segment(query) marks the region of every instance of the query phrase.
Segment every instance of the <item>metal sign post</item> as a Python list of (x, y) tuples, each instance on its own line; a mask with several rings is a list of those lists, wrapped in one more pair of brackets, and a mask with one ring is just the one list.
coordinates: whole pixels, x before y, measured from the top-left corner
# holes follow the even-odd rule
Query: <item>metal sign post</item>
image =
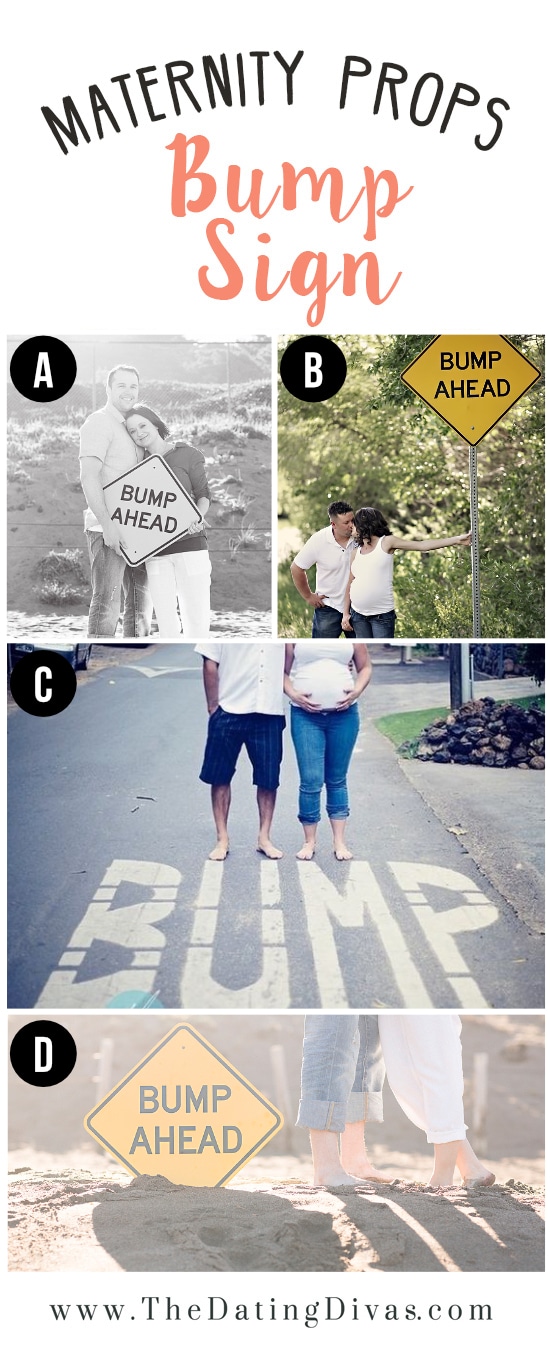
[(470, 507), (472, 540), (471, 545), (472, 573), (473, 637), (477, 638), (481, 637), (480, 588), (479, 549), (478, 493), (477, 474), (477, 445), (470, 445), (469, 453)]
[(479, 335), (438, 335), (409, 365), (401, 374), (402, 382), (417, 395), (469, 444), (473, 623), (473, 638), (481, 637), (477, 473), (477, 447), (480, 441), (540, 378), (540, 371), (505, 336)]

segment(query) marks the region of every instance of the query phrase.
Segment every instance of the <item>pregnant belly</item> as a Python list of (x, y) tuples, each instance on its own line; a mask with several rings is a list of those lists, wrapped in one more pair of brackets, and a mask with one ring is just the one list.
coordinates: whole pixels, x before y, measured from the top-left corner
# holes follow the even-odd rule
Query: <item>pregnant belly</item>
[(340, 662), (328, 659), (310, 662), (304, 667), (298, 669), (292, 676), (292, 682), (296, 690), (310, 695), (313, 702), (319, 705), (324, 710), (329, 710), (334, 708), (354, 686), (354, 681), (348, 669)]

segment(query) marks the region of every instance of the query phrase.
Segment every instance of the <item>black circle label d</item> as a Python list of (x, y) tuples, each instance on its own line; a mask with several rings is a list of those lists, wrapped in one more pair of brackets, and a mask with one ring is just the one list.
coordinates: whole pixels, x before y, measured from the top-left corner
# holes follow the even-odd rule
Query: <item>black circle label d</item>
[(41, 1087), (54, 1086), (66, 1079), (74, 1068), (77, 1057), (76, 1043), (68, 1030), (58, 1023), (46, 1020), (37, 1020), (21, 1028), (13, 1038), (10, 1048), (10, 1059), (14, 1070), (19, 1077), (30, 1085)]

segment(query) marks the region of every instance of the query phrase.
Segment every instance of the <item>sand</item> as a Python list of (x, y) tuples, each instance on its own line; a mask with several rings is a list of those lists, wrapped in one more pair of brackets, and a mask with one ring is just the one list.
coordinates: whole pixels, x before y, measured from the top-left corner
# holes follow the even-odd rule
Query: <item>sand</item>
[[(78, 1168), (57, 1172), (24, 1171), (11, 1177), (9, 1215), (12, 1270), (59, 1271), (315, 1271), (319, 1272), (402, 1271), (526, 1271), (543, 1269), (542, 1188), (513, 1180), (473, 1193), (457, 1188), (440, 1193), (427, 1192), (421, 1185), (399, 1181), (384, 1185), (336, 1189), (314, 1188), (300, 1178), (241, 1181), (223, 1190), (177, 1186), (162, 1177), (125, 1178), (108, 1170), (96, 1175)], [(288, 1158), (288, 1170), (296, 1169), (296, 1159)]]

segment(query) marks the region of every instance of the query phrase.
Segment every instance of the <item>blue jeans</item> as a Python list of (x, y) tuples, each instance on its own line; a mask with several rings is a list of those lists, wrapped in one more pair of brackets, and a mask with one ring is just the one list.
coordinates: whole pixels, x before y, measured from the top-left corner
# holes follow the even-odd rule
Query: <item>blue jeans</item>
[(321, 819), (320, 801), (322, 786), (326, 785), (326, 806), (329, 819), (346, 819), (349, 814), (349, 802), (347, 786), (347, 771), (359, 730), (359, 712), (356, 702), (344, 711), (308, 712), (291, 703), (291, 733), (298, 764), (300, 780), (298, 818), (302, 824), (315, 824)]
[(358, 613), (352, 606), (350, 612), (351, 620), (356, 637), (360, 639), (367, 638), (394, 638), (395, 630), (396, 614), (394, 609), (381, 614), (366, 616)]
[(132, 638), (150, 635), (152, 612), (152, 605), (145, 566), (129, 567), (123, 557), (105, 545), (102, 531), (86, 531), (91, 567), (92, 594), (88, 624), (88, 636), (94, 638), (115, 636), (121, 608), (121, 588), (123, 592), (123, 636)]
[(382, 1088), (385, 1074), (376, 1016), (354, 1015), (309, 1014), (305, 1017), (300, 1100), (296, 1124), (304, 1128), (343, 1132), (346, 1123), (366, 1120), (383, 1121)]
[[(315, 608), (313, 617), (312, 630), (312, 638), (339, 638), (342, 634), (342, 612), (326, 605)], [(346, 638), (353, 638), (354, 632), (345, 632)]]

